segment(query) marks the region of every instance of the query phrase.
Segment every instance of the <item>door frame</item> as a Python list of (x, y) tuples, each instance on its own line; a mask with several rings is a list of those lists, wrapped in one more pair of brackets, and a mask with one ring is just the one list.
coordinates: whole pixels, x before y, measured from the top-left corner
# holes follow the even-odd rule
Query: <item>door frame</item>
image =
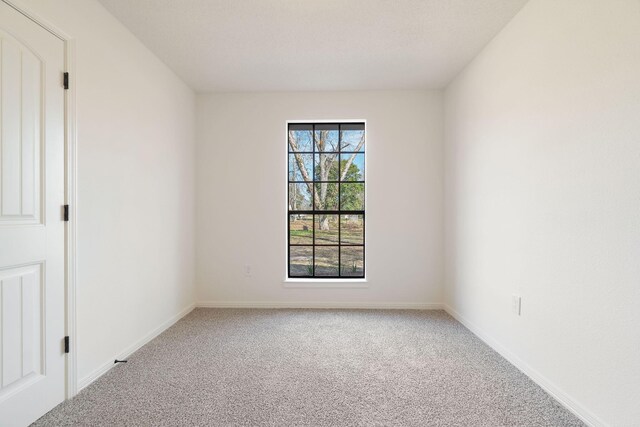
[(77, 395), (77, 342), (76, 301), (77, 253), (77, 178), (76, 99), (76, 84), (77, 79), (75, 63), (76, 53), (76, 46), (75, 39), (44, 18), (32, 12), (23, 0), (0, 0), (28, 18), (64, 42), (64, 56), (65, 72), (69, 72), (70, 78), (69, 89), (64, 91), (64, 144), (65, 204), (69, 204), (69, 221), (65, 223), (65, 334), (70, 340), (69, 352), (66, 356), (65, 369), (65, 396), (67, 400)]

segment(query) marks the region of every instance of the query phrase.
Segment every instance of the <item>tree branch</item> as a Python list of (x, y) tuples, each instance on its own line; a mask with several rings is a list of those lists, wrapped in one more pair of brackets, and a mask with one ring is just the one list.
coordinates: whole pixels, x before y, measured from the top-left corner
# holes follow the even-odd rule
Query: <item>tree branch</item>
[(316, 192), (313, 191), (313, 182), (310, 178), (309, 174), (304, 163), (302, 156), (299, 151), (295, 137), (292, 130), (289, 133), (289, 143), (290, 145), (299, 168), (305, 182), (308, 188), (309, 192), (312, 196), (316, 204), (316, 206), (320, 206), (320, 201)]
[(349, 159), (345, 165), (345, 167), (340, 177), (340, 181), (343, 181), (350, 167), (353, 162), (355, 157), (358, 153), (358, 152), (364, 143), (364, 131), (362, 135), (362, 136), (357, 146), (356, 145), (355, 153), (352, 154)]

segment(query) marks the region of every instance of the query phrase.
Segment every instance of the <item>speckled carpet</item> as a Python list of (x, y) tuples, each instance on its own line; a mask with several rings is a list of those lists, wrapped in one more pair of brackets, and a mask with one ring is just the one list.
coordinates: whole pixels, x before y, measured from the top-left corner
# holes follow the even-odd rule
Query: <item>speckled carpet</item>
[(36, 426), (437, 426), (583, 426), (581, 422), (518, 370), (443, 311), (197, 309), (130, 357), (127, 364), (120, 364), (85, 389), (75, 398), (60, 405), (37, 421)]

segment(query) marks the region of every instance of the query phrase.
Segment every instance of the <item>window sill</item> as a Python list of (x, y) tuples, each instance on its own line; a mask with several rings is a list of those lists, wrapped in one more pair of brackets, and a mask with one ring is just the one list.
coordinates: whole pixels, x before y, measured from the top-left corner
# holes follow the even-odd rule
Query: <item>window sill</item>
[(366, 279), (285, 279), (283, 283), (283, 287), (288, 288), (368, 288), (369, 286)]

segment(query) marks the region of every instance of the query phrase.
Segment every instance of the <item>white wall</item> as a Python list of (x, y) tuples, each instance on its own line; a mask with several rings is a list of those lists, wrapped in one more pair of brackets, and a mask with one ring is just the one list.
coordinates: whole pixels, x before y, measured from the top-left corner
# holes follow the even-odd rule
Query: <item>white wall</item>
[[(640, 100), (640, 0), (532, 0), (447, 89), (445, 97), (446, 135), (446, 291), (448, 304), (466, 320), (517, 357), (592, 421), (618, 426), (638, 425), (640, 418)], [(511, 314), (511, 293), (522, 295), (522, 317)]]
[(195, 94), (99, 4), (93, 0), (28, 0), (20, 3), (76, 39), (77, 74), (71, 76), (71, 84), (77, 85), (78, 208), (78, 274), (77, 279), (78, 375), (81, 385), (99, 370), (112, 365), (114, 357), (137, 343), (155, 329), (194, 302), (194, 230)]
[[(442, 101), (440, 92), (390, 92), (359, 92), (212, 94), (198, 96), (197, 284), (199, 300), (217, 304), (370, 306), (417, 305), (442, 302)], [(367, 275), (369, 287), (364, 289), (294, 289), (282, 287), (286, 272), (286, 120), (367, 119)], [(244, 264), (252, 265), (252, 277), (244, 277)]]

